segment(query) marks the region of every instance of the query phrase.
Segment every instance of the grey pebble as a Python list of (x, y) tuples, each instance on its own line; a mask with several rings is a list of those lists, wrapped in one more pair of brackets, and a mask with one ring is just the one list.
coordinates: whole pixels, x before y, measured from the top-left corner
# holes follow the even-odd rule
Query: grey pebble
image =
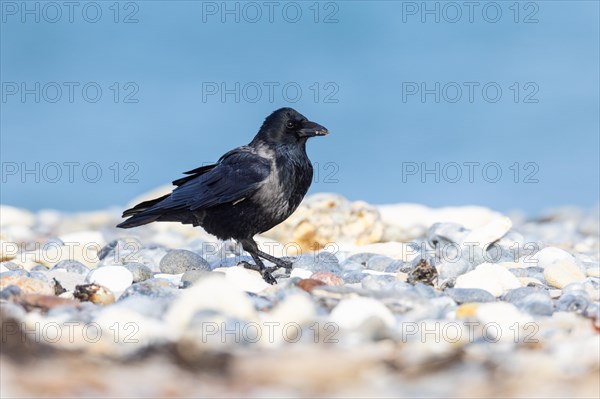
[(299, 256), (293, 261), (292, 268), (300, 268), (314, 272), (318, 272), (322, 271), (340, 275), (342, 271), (336, 256), (329, 252), (324, 251), (313, 254), (304, 254)]
[(0, 273), (0, 278), (12, 276), (11, 277), (17, 276), (20, 277), (30, 277), (30, 272), (27, 271), (23, 269), (18, 269), (14, 270), (11, 270), (6, 272)]
[(342, 271), (354, 272), (355, 271), (361, 271), (361, 272), (365, 269), (365, 265), (361, 263), (350, 260), (345, 260), (345, 261), (341, 263), (340, 268), (341, 266)]
[(527, 286), (510, 290), (500, 298), (501, 299), (514, 305), (521, 310), (533, 315), (551, 315), (554, 311), (554, 305), (547, 290), (540, 287)]
[(345, 259), (344, 263), (349, 262), (357, 263), (361, 264), (366, 267), (367, 264), (369, 260), (370, 259), (377, 256), (381, 256), (381, 255), (374, 253), (370, 253), (367, 252), (363, 253), (359, 253), (352, 255), (349, 257)]
[(413, 266), (411, 262), (407, 262), (400, 260), (395, 260), (387, 266), (384, 271), (387, 272), (391, 273), (395, 273), (399, 272), (408, 273), (411, 269), (412, 271)]
[(14, 262), (8, 261), (6, 262), (2, 262), (1, 264), (6, 267), (9, 271), (19, 270), (23, 269), (23, 266)]
[(180, 274), (190, 270), (200, 270), (211, 271), (210, 266), (208, 262), (198, 254), (187, 250), (179, 249), (170, 251), (160, 260), (160, 270), (162, 273), (173, 274)]
[(478, 303), (491, 302), (495, 302), (496, 298), (492, 294), (485, 290), (476, 288), (451, 288), (444, 291), (444, 293), (454, 300), (455, 302), (459, 304), (476, 302)]
[(394, 262), (394, 259), (391, 258), (386, 256), (378, 255), (379, 256), (374, 256), (368, 259), (367, 263), (366, 264), (366, 268), (372, 270), (377, 271), (381, 271), (381, 272), (385, 271), (388, 266)]
[(513, 231), (509, 231), (502, 237), (487, 247), (486, 256), (489, 262), (495, 263), (502, 262), (515, 262), (523, 255), (531, 254), (531, 250), (529, 247), (525, 248), (523, 246), (526, 242), (524, 238), (520, 233)]
[(58, 270), (62, 269), (68, 272), (81, 274), (86, 276), (90, 271), (90, 269), (80, 262), (75, 260), (63, 260), (54, 265), (50, 270)]
[(538, 287), (532, 287), (529, 286), (525, 287), (521, 287), (513, 289), (508, 290), (501, 298), (502, 300), (510, 303), (515, 304), (522, 300), (528, 296), (537, 293), (544, 293), (549, 296), (546, 290)]
[(537, 315), (548, 316), (552, 315), (554, 311), (554, 305), (552, 301), (547, 293), (538, 292), (530, 295), (526, 297), (521, 301), (517, 305), (520, 309), (524, 311), (533, 315)]
[(138, 295), (159, 298), (174, 298), (178, 296), (178, 290), (176, 286), (166, 279), (153, 278), (137, 283), (135, 283), (128, 287), (119, 298), (119, 301), (123, 300), (128, 297)]
[(586, 291), (580, 290), (574, 290), (574, 289), (567, 292), (563, 291), (563, 295), (556, 301), (556, 310), (558, 311), (571, 312), (579, 314), (584, 314), (587, 308), (591, 302), (589, 296)]
[(435, 290), (432, 286), (424, 284), (419, 282), (415, 284), (413, 289), (418, 293), (421, 297), (429, 299), (435, 298), (438, 296)]
[(12, 285), (7, 286), (7, 287), (0, 291), (0, 299), (9, 301), (19, 296), (22, 292), (22, 291), (18, 286)]
[(51, 279), (48, 275), (48, 271), (33, 271), (33, 270), (29, 272), (29, 277), (32, 278), (45, 282), (50, 283)]
[(150, 279), (153, 277), (153, 273), (151, 269), (145, 265), (140, 263), (132, 262), (133, 263), (128, 263), (123, 266), (128, 269), (133, 275), (133, 283), (136, 283)]
[(194, 283), (210, 274), (211, 273), (205, 270), (187, 270), (183, 275), (181, 279), (181, 285), (185, 287), (192, 285)]
[(540, 267), (529, 267), (525, 268), (511, 268), (508, 270), (517, 277), (526, 277), (535, 278), (543, 282), (545, 281), (543, 274), (544, 273), (544, 269)]
[(463, 259), (459, 259), (459, 260), (453, 263), (449, 262), (442, 262), (437, 265), (436, 268), (438, 272), (438, 277), (440, 281), (444, 281), (458, 278), (460, 276), (474, 269), (474, 265), (470, 263)]
[(351, 270), (349, 271), (343, 271), (341, 276), (345, 283), (349, 284), (353, 284), (361, 282), (368, 274), (361, 272), (363, 271), (357, 271)]
[(429, 229), (427, 233), (427, 242), (433, 247), (450, 243), (462, 243), (464, 236), (470, 231), (461, 225), (456, 223), (434, 223)]
[(396, 282), (395, 276), (385, 275), (373, 275), (367, 274), (361, 281), (361, 286), (365, 289), (371, 291), (381, 291), (387, 289), (390, 285)]

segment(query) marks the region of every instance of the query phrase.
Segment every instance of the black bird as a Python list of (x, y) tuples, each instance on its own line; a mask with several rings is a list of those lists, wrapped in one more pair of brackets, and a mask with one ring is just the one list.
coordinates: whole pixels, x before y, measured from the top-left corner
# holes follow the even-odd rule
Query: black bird
[(253, 140), (247, 145), (236, 148), (223, 155), (217, 163), (185, 172), (188, 176), (172, 181), (177, 186), (171, 193), (159, 198), (143, 202), (123, 212), (123, 217), (130, 217), (116, 227), (130, 228), (158, 221), (178, 222), (202, 227), (208, 232), (223, 240), (234, 238), (252, 257), (256, 265), (245, 264), (245, 266), (259, 271), (267, 283), (275, 284), (275, 280), (260, 258), (266, 259), (279, 267), (291, 268), (289, 263), (259, 250), (253, 236), (268, 230), (288, 218), (300, 204), (312, 181), (313, 169), (306, 152), (306, 142), (309, 137), (327, 135), (329, 130), (319, 124), (312, 122), (292, 108), (280, 108), (267, 117)]

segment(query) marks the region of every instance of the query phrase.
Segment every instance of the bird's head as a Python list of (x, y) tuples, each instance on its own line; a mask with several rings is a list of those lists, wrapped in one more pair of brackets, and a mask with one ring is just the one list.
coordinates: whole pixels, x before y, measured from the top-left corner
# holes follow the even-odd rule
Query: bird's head
[(298, 144), (305, 143), (309, 137), (328, 135), (328, 130), (324, 127), (311, 121), (295, 110), (291, 108), (282, 108), (275, 111), (266, 118), (261, 128), (254, 141), (261, 141), (270, 144)]

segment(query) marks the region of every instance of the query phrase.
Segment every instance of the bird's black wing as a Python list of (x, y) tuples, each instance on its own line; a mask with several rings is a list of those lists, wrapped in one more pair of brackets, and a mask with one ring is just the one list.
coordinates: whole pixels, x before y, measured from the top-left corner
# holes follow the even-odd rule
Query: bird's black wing
[(190, 212), (222, 204), (232, 203), (242, 200), (256, 191), (271, 174), (270, 160), (259, 156), (252, 147), (244, 146), (231, 151), (223, 156), (217, 164), (200, 167), (187, 173), (193, 175), (184, 177), (173, 182), (177, 186), (172, 193), (159, 198), (141, 203), (123, 213), (123, 217), (130, 217), (125, 221), (121, 223), (117, 227), (126, 228), (138, 226), (156, 221), (177, 221), (196, 225), (196, 220)]
[(202, 166), (192, 170), (183, 173), (191, 176), (186, 176), (173, 181), (172, 184), (178, 186), (180, 186), (189, 181), (194, 179), (199, 176), (206, 173), (211, 170), (217, 166), (217, 164), (212, 164), (210, 165)]
[(184, 208), (192, 211), (217, 205), (238, 201), (253, 193), (267, 179), (271, 172), (270, 161), (260, 156), (250, 147), (240, 147), (225, 154), (213, 168), (182, 184), (174, 190), (165, 205), (175, 208)]

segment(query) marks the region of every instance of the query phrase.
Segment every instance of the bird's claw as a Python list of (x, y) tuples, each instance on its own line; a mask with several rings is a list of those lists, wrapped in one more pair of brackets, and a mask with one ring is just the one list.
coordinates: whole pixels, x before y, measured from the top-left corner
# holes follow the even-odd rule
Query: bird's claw
[(250, 263), (246, 261), (242, 261), (237, 264), (247, 269), (256, 271), (260, 272), (260, 267), (256, 265)]
[(271, 272), (269, 272), (266, 268), (261, 271), (261, 274), (265, 282), (272, 285), (277, 284), (277, 283), (276, 279), (272, 276)]
[(244, 261), (243, 261), (238, 264), (240, 265), (247, 269), (256, 271), (260, 273), (263, 278), (267, 283), (272, 285), (277, 283), (276, 279), (272, 276), (272, 272), (278, 268), (267, 268), (263, 266), (262, 269), (260, 266)]

